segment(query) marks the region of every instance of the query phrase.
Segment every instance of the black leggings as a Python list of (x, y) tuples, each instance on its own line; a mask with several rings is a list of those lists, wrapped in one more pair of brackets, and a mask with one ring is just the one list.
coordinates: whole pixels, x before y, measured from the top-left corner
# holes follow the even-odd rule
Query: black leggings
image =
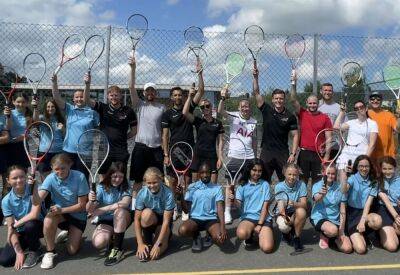
[[(30, 251), (37, 251), (41, 246), (40, 242), (40, 238), (43, 237), (43, 222), (38, 220), (31, 220), (24, 224), (24, 231), (19, 233), (19, 239), (20, 245), (23, 250), (27, 249)], [(5, 267), (9, 267), (14, 266), (16, 258), (16, 254), (13, 247), (7, 243), (0, 253), (0, 265)]]

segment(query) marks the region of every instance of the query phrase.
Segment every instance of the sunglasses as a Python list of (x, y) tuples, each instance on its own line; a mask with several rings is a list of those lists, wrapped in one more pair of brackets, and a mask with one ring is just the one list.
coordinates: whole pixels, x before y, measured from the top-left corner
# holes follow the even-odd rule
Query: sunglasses
[(359, 107), (355, 106), (354, 109), (354, 111), (358, 111), (366, 109), (365, 108), (365, 106), (357, 106)]
[(208, 109), (212, 106), (209, 104), (206, 104), (198, 106), (201, 107), (199, 108), (203, 110), (204, 109)]
[(371, 96), (370, 101), (379, 101), (380, 103), (381, 99), (380, 97), (372, 97)]

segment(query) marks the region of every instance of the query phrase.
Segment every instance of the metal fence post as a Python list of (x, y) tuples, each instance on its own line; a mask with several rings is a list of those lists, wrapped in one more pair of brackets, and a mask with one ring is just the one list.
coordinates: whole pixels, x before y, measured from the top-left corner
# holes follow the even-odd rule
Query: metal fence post
[(110, 53), (111, 35), (111, 25), (109, 25), (108, 27), (107, 25), (106, 42), (106, 47), (105, 56), (106, 60), (105, 65), (105, 81), (104, 85), (103, 102), (106, 103), (107, 101), (107, 92), (109, 84), (109, 69), (110, 63), (109, 65), (110, 59)]
[(318, 39), (319, 35), (318, 34), (314, 34), (314, 38), (313, 55), (313, 94), (317, 95), (318, 92), (317, 89), (318, 68)]

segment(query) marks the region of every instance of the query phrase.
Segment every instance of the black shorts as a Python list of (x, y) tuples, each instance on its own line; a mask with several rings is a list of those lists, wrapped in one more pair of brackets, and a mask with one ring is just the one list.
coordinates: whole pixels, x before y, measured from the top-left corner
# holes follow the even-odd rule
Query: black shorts
[[(48, 152), (39, 164), (37, 168), (38, 171), (42, 174), (48, 172), (49, 172), (52, 170), (51, 165), (51, 161), (53, 157), (62, 152), (55, 153), (57, 152), (52, 153)], [(44, 153), (39, 151), (38, 156), (42, 156)]]
[(309, 150), (305, 150), (301, 149), (299, 154), (297, 163), (301, 169), (302, 175), (301, 173), (301, 178), (306, 184), (308, 183), (308, 179), (311, 178), (312, 180), (312, 184), (313, 184), (321, 179), (321, 161), (316, 152)]
[[(379, 205), (377, 212), (381, 217), (382, 219), (382, 227), (387, 226), (393, 226), (394, 220), (392, 216), (388, 210), (387, 209), (385, 205)], [(397, 213), (400, 213), (400, 208), (397, 206), (394, 207)]]
[(106, 173), (110, 167), (113, 162), (121, 162), (124, 164), (125, 170), (126, 171), (129, 156), (128, 152), (124, 153), (119, 154), (121, 155), (108, 156), (106, 160), (100, 168), (99, 170), (99, 174), (106, 174)]
[(327, 219), (323, 219), (319, 220), (317, 224), (315, 224), (313, 220), (310, 217), (310, 222), (317, 232), (321, 232), (322, 234), (322, 230), (321, 228), (324, 222), (328, 221), (329, 223), (329, 220)]
[(6, 149), (7, 144), (3, 145), (0, 145), (0, 174), (1, 174), (5, 173), (8, 168), (7, 158), (8, 156), (7, 151), (7, 147)]
[(195, 154), (191, 165), (190, 170), (193, 172), (197, 172), (199, 169), (201, 164), (206, 163), (210, 166), (210, 170), (212, 174), (216, 174), (218, 172), (217, 169), (217, 163), (218, 159), (217, 156), (212, 156), (208, 157), (197, 154)]
[(275, 171), (280, 182), (284, 180), (283, 169), (284, 166), (287, 162), (289, 156), (288, 151), (277, 152), (269, 151), (265, 150), (267, 149), (262, 149), (261, 152), (260, 159), (263, 160), (266, 179), (267, 182), (271, 182), (271, 178), (274, 172)]
[[(252, 223), (257, 226), (259, 221), (260, 220), (256, 220), (247, 218), (243, 218), (242, 221), (248, 221)], [(272, 220), (267, 220), (269, 221), (264, 221), (263, 227), (264, 226), (266, 226), (271, 228), (272, 230), (273, 226)]]
[[(228, 174), (228, 170), (232, 178), (237, 174), (236, 179), (236, 183), (240, 183), (242, 178), (242, 173), (245, 168), (252, 160), (253, 159), (249, 159), (245, 160), (245, 162), (243, 166), (242, 167), (243, 159), (240, 159), (232, 158), (230, 162), (229, 162), (227, 166), (227, 170), (225, 174), (225, 178), (231, 180)], [(242, 166), (241, 168), (239, 167)]]
[[(346, 231), (349, 237), (350, 236), (357, 232), (357, 226), (361, 219), (363, 211), (363, 209), (354, 208), (350, 206), (347, 205), (346, 214)], [(367, 222), (365, 225), (366, 231), (363, 233), (367, 235), (372, 231), (374, 231), (372, 229), (368, 227)]]
[[(98, 222), (96, 224), (97, 226), (101, 224), (110, 225), (108, 226), (114, 227), (114, 220), (112, 219), (101, 219), (99, 218)], [(134, 219), (135, 212), (131, 210), (129, 212), (131, 218), (130, 222), (127, 226), (128, 229), (129, 227), (132, 223), (133, 223)]]
[(68, 231), (70, 226), (73, 226), (80, 230), (83, 233), (85, 231), (86, 225), (86, 219), (85, 221), (77, 219), (73, 217), (69, 214), (62, 214), (62, 216), (66, 220), (58, 224), (58, 228), (59, 228), (62, 230), (66, 230)]
[(11, 143), (7, 144), (6, 149), (6, 154), (8, 157), (7, 163), (7, 167), (9, 167), (13, 165), (19, 165), (25, 168), (26, 168), (30, 167), (30, 163), (25, 151), (24, 147), (23, 142), (19, 142), (15, 143)]
[(207, 220), (203, 220), (191, 218), (189, 218), (197, 224), (198, 230), (198, 231), (202, 231), (207, 230), (213, 225), (220, 222), (219, 221), (218, 219)]
[(143, 180), (143, 176), (147, 168), (151, 167), (155, 167), (162, 171), (163, 171), (163, 151), (161, 146), (154, 148), (149, 147), (142, 143), (136, 143), (133, 150), (131, 158), (130, 175), (130, 180), (134, 180), (136, 184), (137, 183), (141, 183)]

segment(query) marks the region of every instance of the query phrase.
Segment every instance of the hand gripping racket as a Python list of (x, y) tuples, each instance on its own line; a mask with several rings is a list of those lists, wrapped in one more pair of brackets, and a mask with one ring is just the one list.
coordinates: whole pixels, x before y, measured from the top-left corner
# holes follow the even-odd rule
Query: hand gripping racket
[[(280, 208), (281, 207), (285, 210), (285, 214), (289, 204), (288, 206), (289, 201), (289, 197), (287, 193), (283, 191), (281, 191), (273, 195), (272, 194), (270, 201), (268, 209), (268, 212), (271, 217), (275, 219), (279, 216), (281, 215)], [(284, 216), (286, 223), (287, 223), (291, 222), (290, 221), (289, 217), (285, 216)]]
[(33, 97), (36, 101), (38, 99), (37, 92), (39, 84), (40, 84), (44, 77), (46, 73), (46, 61), (44, 57), (40, 54), (38, 53), (30, 53), (24, 58), (23, 63), (23, 70), (27, 81), (30, 85), (32, 89), (33, 93)]
[(173, 169), (177, 177), (178, 182), (177, 185), (178, 187), (185, 188), (185, 182), (184, 178), (186, 173), (189, 169), (193, 160), (193, 149), (189, 143), (181, 141), (174, 143), (170, 149), (170, 162)]
[(83, 51), (85, 46), (85, 39), (82, 35), (78, 34), (72, 34), (66, 38), (63, 44), (61, 51), (61, 58), (60, 62), (58, 66), (54, 72), (54, 75), (57, 75), (60, 70), (64, 65), (66, 63), (79, 57)]
[[(19, 80), (18, 76), (16, 72), (13, 68), (6, 66), (4, 66), (0, 65), (0, 93), (3, 98), (3, 101), (2, 99), (4, 105), (11, 109), (12, 107), (11, 105), (13, 93), (14, 93)], [(7, 118), (11, 117), (7, 114)], [(5, 108), (1, 108), (2, 111)]]

